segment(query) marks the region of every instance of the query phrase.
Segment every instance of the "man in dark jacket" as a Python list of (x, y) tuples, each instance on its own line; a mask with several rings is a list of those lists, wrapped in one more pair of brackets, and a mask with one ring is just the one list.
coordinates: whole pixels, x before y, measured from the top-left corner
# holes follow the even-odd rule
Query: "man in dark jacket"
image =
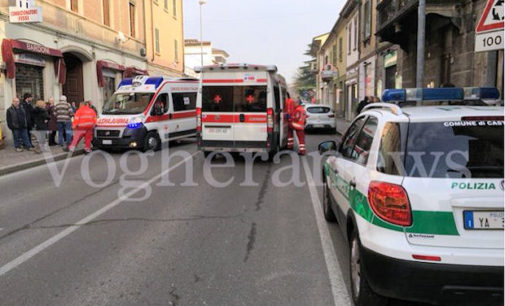
[(27, 128), (29, 135), (31, 130), (33, 126), (32, 114), (34, 107), (32, 103), (33, 99), (32, 95), (29, 93), (25, 93), (23, 99), (23, 100), (20, 105), (24, 110), (26, 115), (27, 121)]
[(13, 98), (12, 106), (7, 109), (7, 123), (8, 127), (12, 130), (13, 134), (14, 144), (17, 152), (23, 152), (23, 145), (28, 150), (32, 151), (32, 146), (29, 137), (27, 128), (28, 124), (27, 116), (24, 108), (20, 106), (20, 102), (18, 98)]
[(358, 105), (356, 113), (357, 115), (360, 114), (364, 107), (370, 103), (369, 98), (368, 96), (365, 96), (364, 100), (360, 101), (359, 105)]

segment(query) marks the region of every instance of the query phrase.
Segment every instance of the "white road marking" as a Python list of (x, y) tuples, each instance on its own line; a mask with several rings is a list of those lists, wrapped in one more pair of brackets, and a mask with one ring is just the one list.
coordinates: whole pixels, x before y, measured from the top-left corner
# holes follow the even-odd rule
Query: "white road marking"
[(302, 158), (305, 175), (307, 180), (312, 202), (315, 214), (317, 226), (319, 231), (322, 246), (325, 260), (328, 271), (331, 287), (335, 305), (339, 306), (342, 305), (351, 305), (351, 300), (345, 284), (334, 248), (333, 242), (332, 240), (322, 212), (322, 205), (318, 196), (315, 183), (306, 158)]
[(151, 184), (192, 158), (200, 152), (198, 150), (192, 154), (155, 177), (137, 187), (131, 191), (125, 194), (121, 197), (108, 204), (102, 208), (77, 222), (75, 225), (69, 227), (47, 240), (26, 252), (1, 267), (0, 268), (0, 277), (22, 264), (31, 258), (70, 234), (77, 230), (83, 225), (91, 221), (115, 207), (128, 198)]

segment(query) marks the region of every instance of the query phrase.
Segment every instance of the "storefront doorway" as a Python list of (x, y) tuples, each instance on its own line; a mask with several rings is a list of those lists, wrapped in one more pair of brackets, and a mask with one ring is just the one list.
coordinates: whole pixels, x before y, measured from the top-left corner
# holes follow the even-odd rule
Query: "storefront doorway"
[(68, 102), (75, 102), (79, 103), (84, 101), (83, 78), (83, 63), (78, 57), (71, 53), (65, 53), (63, 54), (67, 71), (66, 80), (65, 84), (63, 86), (63, 93), (67, 98)]

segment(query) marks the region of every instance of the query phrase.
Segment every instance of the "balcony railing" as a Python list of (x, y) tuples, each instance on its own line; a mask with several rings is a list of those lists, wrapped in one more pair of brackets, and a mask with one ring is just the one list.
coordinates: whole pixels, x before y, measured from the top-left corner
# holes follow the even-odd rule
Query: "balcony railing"
[(338, 78), (338, 71), (332, 70), (322, 70), (320, 74), (323, 81), (330, 81), (334, 79), (334, 78)]
[(378, 14), (378, 30), (381, 30), (402, 15), (414, 7), (418, 5), (419, 0), (384, 0), (377, 6)]

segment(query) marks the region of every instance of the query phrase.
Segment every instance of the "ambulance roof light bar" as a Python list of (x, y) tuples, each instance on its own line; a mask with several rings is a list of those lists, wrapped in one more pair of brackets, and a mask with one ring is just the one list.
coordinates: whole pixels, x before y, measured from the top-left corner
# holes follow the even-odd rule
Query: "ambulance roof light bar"
[(396, 89), (386, 89), (382, 96), (382, 101), (387, 102), (395, 102), (399, 103), (404, 102), (409, 102), (416, 101), (414, 102), (431, 101), (467, 101), (499, 99), (500, 94), (497, 88), (473, 87), (469, 87), (467, 88), (418, 88)]
[(216, 69), (227, 70), (241, 69), (246, 70), (250, 69), (253, 70), (273, 72), (277, 72), (277, 66), (273, 65), (258, 65), (242, 63), (234, 63), (224, 64), (220, 64), (210, 65), (201, 67), (201, 66), (194, 67), (194, 71), (197, 73), (201, 73), (203, 71), (212, 71)]

